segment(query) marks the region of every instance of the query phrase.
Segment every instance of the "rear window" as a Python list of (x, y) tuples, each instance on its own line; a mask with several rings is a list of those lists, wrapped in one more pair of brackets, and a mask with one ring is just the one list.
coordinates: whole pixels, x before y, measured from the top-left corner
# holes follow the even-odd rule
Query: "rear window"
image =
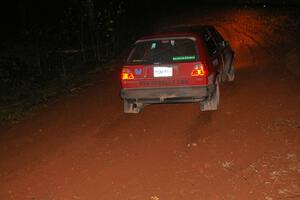
[(185, 39), (168, 39), (152, 40), (148, 41), (138, 42), (133, 49), (127, 61), (127, 63), (132, 65), (143, 64), (166, 63), (189, 62), (199, 61), (199, 58), (196, 47), (195, 42), (191, 39), (183, 38)]

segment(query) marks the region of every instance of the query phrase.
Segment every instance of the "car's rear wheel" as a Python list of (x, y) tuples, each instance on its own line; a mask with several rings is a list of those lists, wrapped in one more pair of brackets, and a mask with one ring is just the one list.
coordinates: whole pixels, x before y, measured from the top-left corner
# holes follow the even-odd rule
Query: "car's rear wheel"
[(235, 68), (233, 64), (232, 64), (227, 74), (227, 81), (231, 82), (234, 81), (235, 77)]
[(220, 92), (219, 83), (217, 80), (216, 83), (213, 89), (213, 90), (212, 94), (208, 97), (208, 99), (200, 103), (200, 110), (203, 111), (213, 111), (217, 110), (219, 105), (220, 99)]
[(144, 107), (143, 104), (144, 103), (138, 102), (133, 102), (126, 99), (124, 99), (124, 113), (136, 113), (134, 114), (140, 113), (143, 107)]

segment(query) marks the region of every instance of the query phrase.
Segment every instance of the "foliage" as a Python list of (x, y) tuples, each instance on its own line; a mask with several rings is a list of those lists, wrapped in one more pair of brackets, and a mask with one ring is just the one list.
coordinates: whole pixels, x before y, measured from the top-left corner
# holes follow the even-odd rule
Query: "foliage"
[(29, 109), (34, 105), (47, 101), (50, 98), (85, 80), (86, 74), (95, 67), (107, 62), (119, 53), (130, 42), (127, 38), (128, 34), (128, 28), (124, 29), (122, 18), (125, 11), (124, 1), (111, 1), (106, 6), (96, 7), (86, 6), (87, 3), (94, 3), (90, 0), (80, 1), (66, 9), (58, 24), (44, 27), (32, 25), (23, 30), (16, 41), (9, 43), (6, 51), (0, 54), (0, 120), (11, 120), (15, 118), (19, 118), (23, 112)]

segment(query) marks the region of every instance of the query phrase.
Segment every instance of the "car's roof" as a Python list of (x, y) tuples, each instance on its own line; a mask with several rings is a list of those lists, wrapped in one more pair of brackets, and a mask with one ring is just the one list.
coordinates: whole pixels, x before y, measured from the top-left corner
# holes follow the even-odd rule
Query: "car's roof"
[(182, 37), (193, 36), (201, 34), (205, 29), (209, 28), (213, 28), (213, 26), (205, 25), (183, 24), (185, 25), (180, 25), (165, 27), (155, 32), (151, 35), (150, 35), (143, 37), (137, 41), (154, 39), (160, 38), (175, 37)]
[(202, 33), (205, 29), (209, 28), (213, 28), (213, 26), (207, 25), (189, 24), (181, 24), (183, 25), (178, 25), (166, 27), (158, 31), (161, 33), (179, 33)]
[(194, 38), (196, 37), (195, 34), (189, 33), (165, 33), (163, 34), (155, 34), (147, 36), (145, 36), (139, 39), (137, 42), (149, 40), (157, 40), (167, 38), (180, 38), (182, 37), (189, 38), (187, 37)]

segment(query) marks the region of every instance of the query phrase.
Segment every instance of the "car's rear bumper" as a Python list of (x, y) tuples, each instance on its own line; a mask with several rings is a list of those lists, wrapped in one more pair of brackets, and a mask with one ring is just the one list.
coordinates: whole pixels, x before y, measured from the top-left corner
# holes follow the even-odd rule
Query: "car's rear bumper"
[(181, 87), (159, 88), (153, 88), (131, 89), (121, 89), (121, 97), (124, 99), (141, 101), (147, 103), (151, 103), (172, 102), (195, 102), (203, 100), (208, 96), (208, 90), (206, 86), (194, 86), (192, 87)]

